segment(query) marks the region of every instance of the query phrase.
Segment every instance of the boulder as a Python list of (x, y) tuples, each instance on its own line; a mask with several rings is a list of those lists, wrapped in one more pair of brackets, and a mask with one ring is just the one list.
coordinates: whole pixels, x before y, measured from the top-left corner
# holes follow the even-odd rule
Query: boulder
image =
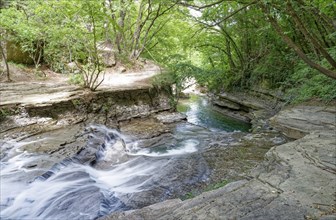
[(230, 93), (225, 92), (218, 94), (219, 99), (228, 101), (231, 103), (235, 103), (241, 106), (240, 109), (247, 109), (258, 110), (267, 108), (271, 107), (268, 104), (263, 102), (257, 98), (248, 94), (249, 93), (240, 92)]
[(112, 67), (116, 65), (116, 63), (115, 52), (111, 43), (109, 42), (103, 42), (98, 45), (98, 51), (102, 59), (102, 61), (106, 67)]
[(187, 119), (187, 116), (184, 114), (177, 112), (172, 112), (174, 113), (168, 112), (162, 112), (155, 116), (154, 117), (160, 122), (164, 124), (168, 124), (181, 121)]
[(212, 102), (216, 105), (227, 108), (235, 110), (240, 110), (241, 108), (241, 107), (237, 102), (233, 102), (229, 100), (225, 99), (217, 99), (213, 100), (214, 101)]
[(29, 56), (28, 52), (24, 52), (18, 44), (13, 42), (7, 42), (6, 44), (7, 60), (15, 63), (19, 63), (29, 65), (33, 65), (34, 63), (33, 59)]
[(270, 122), (273, 127), (282, 132), (289, 137), (296, 139), (298, 139), (309, 133), (316, 131), (320, 131), (336, 129), (335, 128), (336, 119), (335, 121), (336, 107), (308, 106), (298, 106), (294, 108), (290, 108), (282, 111), (271, 119)]

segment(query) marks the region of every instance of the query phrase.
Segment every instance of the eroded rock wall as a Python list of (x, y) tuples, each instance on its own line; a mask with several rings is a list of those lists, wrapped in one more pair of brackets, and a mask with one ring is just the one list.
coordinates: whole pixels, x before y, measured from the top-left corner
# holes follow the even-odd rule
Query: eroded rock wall
[(33, 105), (26, 105), (25, 107), (29, 115), (33, 117), (36, 116), (43, 116), (55, 118), (60, 117), (67, 112), (72, 112), (82, 114), (104, 114), (108, 118), (118, 120), (124, 120), (137, 117), (143, 117), (159, 111), (169, 110), (171, 107), (168, 94), (164, 89), (160, 90), (152, 88), (146, 89), (139, 89), (120, 91), (100, 91), (92, 93), (86, 93), (80, 96), (52, 103)]
[(282, 96), (280, 92), (275, 92), (266, 90), (262, 90), (252, 90), (224, 92), (217, 94), (212, 95), (212, 101), (218, 111), (222, 113), (243, 121), (251, 122), (252, 126), (252, 130), (257, 132), (265, 130), (271, 130), (268, 119), (276, 114), (284, 105), (285, 101)]
[(52, 101), (32, 103), (20, 103), (20, 99), (15, 103), (0, 105), (0, 110), (8, 115), (13, 115), (25, 112), (30, 117), (49, 117), (55, 119), (59, 119), (70, 113), (77, 115), (98, 114), (102, 114), (111, 119), (119, 121), (137, 117), (142, 117), (147, 116), (153, 113), (168, 110), (172, 107), (169, 101), (169, 95), (166, 89), (146, 88), (140, 88), (142, 89), (122, 90), (105, 90), (94, 92), (84, 92), (80, 91), (71, 95), (70, 97), (66, 97)]
[(0, 139), (8, 140), (13, 139), (19, 141), (36, 134), (70, 126), (80, 124), (86, 125), (91, 124), (103, 124), (112, 128), (118, 128), (118, 122), (132, 118), (145, 117), (155, 113), (171, 109), (168, 93), (166, 89), (145, 88), (124, 90), (103, 90), (95, 92), (83, 92), (83, 90), (75, 91), (70, 95), (58, 99), (35, 103), (31, 102), (24, 102), (18, 98), (15, 102), (8, 104), (4, 103), (0, 103)]

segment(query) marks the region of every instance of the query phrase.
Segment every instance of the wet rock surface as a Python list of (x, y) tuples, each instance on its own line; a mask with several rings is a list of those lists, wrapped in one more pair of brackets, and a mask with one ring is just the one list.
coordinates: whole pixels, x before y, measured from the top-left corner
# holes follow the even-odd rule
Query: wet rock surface
[(134, 139), (150, 139), (154, 137), (160, 136), (161, 134), (170, 132), (169, 126), (165, 125), (164, 124), (159, 122), (153, 118), (149, 118), (145, 119), (132, 119), (134, 120), (120, 122), (119, 125), (121, 132), (134, 137)]
[[(101, 219), (237, 219), (332, 219), (336, 217), (335, 211), (336, 171), (335, 151), (336, 147), (336, 128), (334, 107), (321, 108), (302, 106), (296, 106), (281, 112), (272, 119), (273, 123), (281, 124), (280, 128), (300, 130), (308, 134), (302, 138), (282, 145), (282, 140), (276, 137), (273, 141), (280, 144), (267, 152), (265, 160), (249, 173), (249, 178), (231, 183), (217, 190), (204, 193), (192, 199), (183, 201), (176, 199), (167, 201), (136, 210), (115, 213)], [(291, 117), (295, 120), (300, 120), (300, 124), (286, 123), (291, 121)]]

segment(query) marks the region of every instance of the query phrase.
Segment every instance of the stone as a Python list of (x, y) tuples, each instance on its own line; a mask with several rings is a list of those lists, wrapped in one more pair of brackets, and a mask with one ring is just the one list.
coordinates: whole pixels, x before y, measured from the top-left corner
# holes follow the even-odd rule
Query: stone
[(214, 110), (215, 110), (223, 114), (236, 119), (243, 121), (248, 123), (251, 122), (251, 118), (250, 115), (243, 111), (235, 111), (230, 109), (224, 108), (218, 106), (214, 106)]
[(245, 109), (250, 109), (257, 110), (267, 108), (269, 108), (270, 107), (266, 104), (268, 103), (264, 103), (259, 99), (253, 96), (252, 96), (245, 92), (238, 92), (232, 93), (225, 92), (221, 93), (218, 96), (220, 100), (227, 100), (234, 103), (239, 103), (239, 104), (243, 110), (245, 105)]
[(235, 102), (230, 101), (225, 99), (217, 99), (213, 100), (213, 103), (216, 105), (227, 108), (235, 110), (239, 110), (241, 109), (240, 105)]
[(12, 41), (7, 41), (9, 42), (5, 42), (5, 46), (7, 54), (7, 60), (12, 62), (24, 64), (29, 65), (33, 65), (34, 63), (33, 59), (30, 57), (28, 52), (24, 52), (18, 44)]
[(124, 66), (120, 66), (118, 69), (119, 72), (121, 73), (125, 73), (127, 70)]
[(125, 134), (133, 137), (136, 139), (147, 139), (159, 136), (163, 133), (165, 133), (169, 130), (167, 126), (153, 119), (133, 119), (129, 121), (124, 121), (119, 123), (120, 131)]
[(109, 42), (103, 42), (99, 44), (97, 48), (98, 48), (99, 55), (101, 56), (103, 64), (107, 67), (112, 67), (116, 65), (116, 63), (115, 52), (111, 43)]
[(231, 117), (248, 122), (252, 122), (252, 131), (260, 131), (269, 130), (268, 119), (276, 113), (283, 104), (282, 99), (280, 99), (276, 96), (270, 95), (264, 91), (265, 92), (257, 92), (253, 90), (249, 90), (247, 91), (239, 91), (223, 92), (219, 94), (212, 95), (212, 101), (217, 107), (218, 111)]
[(276, 129), (282, 132), (289, 137), (296, 139), (302, 138), (302, 137), (311, 132), (316, 131), (330, 130), (335, 129), (336, 123), (335, 117), (336, 109), (335, 107), (305, 106), (297, 106), (297, 107), (284, 110), (272, 118), (270, 120), (271, 125)]
[(164, 113), (160, 113), (155, 116), (154, 117), (160, 122), (164, 124), (168, 124), (181, 121), (187, 119), (187, 116), (184, 114), (177, 112), (162, 112)]

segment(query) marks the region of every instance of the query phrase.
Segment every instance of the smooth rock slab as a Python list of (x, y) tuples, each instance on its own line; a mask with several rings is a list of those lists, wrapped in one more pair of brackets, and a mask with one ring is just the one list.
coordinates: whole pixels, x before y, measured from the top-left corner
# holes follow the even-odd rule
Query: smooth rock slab
[(271, 125), (278, 130), (282, 132), (289, 137), (296, 139), (301, 138), (307, 134), (316, 131), (331, 130), (335, 131), (336, 125), (336, 107), (310, 106), (296, 106), (298, 107), (287, 109), (282, 111), (271, 119)]

